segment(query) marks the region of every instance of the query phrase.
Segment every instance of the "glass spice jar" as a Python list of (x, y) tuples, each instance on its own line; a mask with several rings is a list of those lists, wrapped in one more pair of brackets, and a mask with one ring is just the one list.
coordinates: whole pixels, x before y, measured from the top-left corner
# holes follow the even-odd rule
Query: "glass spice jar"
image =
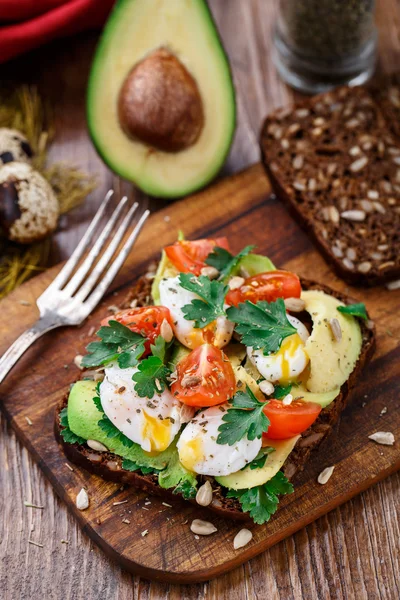
[(281, 76), (289, 85), (303, 92), (312, 94), (322, 92), (341, 84), (358, 85), (367, 81), (374, 72), (376, 62), (377, 34), (374, 20), (375, 0), (281, 0), (279, 14), (275, 31), (275, 44), (274, 61)]

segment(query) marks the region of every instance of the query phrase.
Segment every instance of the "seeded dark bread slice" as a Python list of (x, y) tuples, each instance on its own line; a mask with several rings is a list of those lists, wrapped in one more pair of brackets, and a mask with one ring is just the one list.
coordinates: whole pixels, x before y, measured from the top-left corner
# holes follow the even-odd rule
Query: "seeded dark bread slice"
[[(302, 435), (283, 467), (284, 474), (292, 481), (304, 467), (310, 455), (331, 432), (347, 403), (349, 396), (357, 381), (363, 369), (373, 354), (375, 343), (375, 331), (372, 323), (365, 324), (361, 322), (362, 336), (362, 349), (356, 366), (348, 380), (341, 388), (340, 394), (332, 404), (322, 410), (316, 422), (306, 431)], [(176, 499), (179, 495), (173, 494), (172, 490), (165, 490), (159, 486), (155, 475), (143, 475), (123, 469), (121, 458), (112, 453), (95, 451), (84, 445), (66, 443), (61, 435), (60, 412), (67, 404), (68, 392), (59, 402), (55, 416), (55, 435), (65, 454), (70, 461), (107, 480), (119, 483), (132, 485), (149, 493), (164, 497), (166, 499)], [(213, 478), (199, 477), (200, 484), (208, 478), (213, 488), (213, 502), (208, 508), (223, 517), (238, 520), (248, 520), (248, 515), (242, 512), (240, 504), (236, 499), (226, 498), (224, 488), (218, 485)], [(150, 294), (151, 280), (142, 276), (131, 290), (121, 308), (129, 307), (134, 300), (140, 306), (149, 302)], [(328, 287), (308, 280), (302, 280), (302, 287), (306, 290), (316, 289), (326, 292), (346, 303), (353, 303), (352, 299), (336, 292)], [(196, 500), (189, 500), (195, 505)]]
[(344, 87), (308, 100), (289, 109), (279, 110), (268, 116), (263, 125), (260, 140), (263, 163), (276, 194), (286, 205), (300, 225), (309, 233), (327, 260), (341, 277), (353, 284), (373, 285), (396, 279), (400, 276), (400, 139), (393, 135), (380, 108), (370, 92), (361, 87), (353, 88)]
[(371, 90), (374, 97), (381, 109), (392, 132), (395, 136), (400, 138), (400, 73), (396, 73), (379, 81)]

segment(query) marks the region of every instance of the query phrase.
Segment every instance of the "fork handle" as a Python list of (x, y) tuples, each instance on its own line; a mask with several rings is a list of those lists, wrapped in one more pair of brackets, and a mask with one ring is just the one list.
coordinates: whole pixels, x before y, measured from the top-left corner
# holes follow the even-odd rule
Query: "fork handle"
[(0, 359), (0, 385), (9, 372), (19, 359), (34, 342), (47, 332), (62, 325), (50, 319), (41, 318), (33, 324), (33, 326), (21, 334), (17, 339), (3, 355)]

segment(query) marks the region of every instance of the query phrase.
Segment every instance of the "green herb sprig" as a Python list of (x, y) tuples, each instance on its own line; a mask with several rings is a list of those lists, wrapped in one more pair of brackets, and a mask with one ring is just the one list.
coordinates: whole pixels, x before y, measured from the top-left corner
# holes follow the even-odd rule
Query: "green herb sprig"
[(156, 394), (162, 393), (168, 386), (168, 378), (171, 373), (171, 369), (163, 363), (166, 361), (167, 345), (162, 337), (158, 336), (155, 341), (155, 344), (151, 346), (152, 355), (141, 361), (138, 365), (138, 371), (134, 374), (132, 378), (135, 383), (134, 389), (140, 397), (152, 398)]
[(87, 354), (83, 357), (82, 364), (83, 367), (92, 367), (104, 365), (116, 359), (121, 368), (125, 368), (135, 366), (143, 353), (145, 340), (141, 335), (132, 331), (127, 327), (114, 320), (110, 320), (107, 326), (102, 326), (96, 334), (102, 340), (99, 342), (91, 342), (87, 347)]
[(190, 304), (183, 306), (182, 309), (184, 316), (187, 320), (194, 320), (194, 328), (202, 328), (214, 321), (220, 316), (225, 316), (224, 303), (225, 297), (229, 288), (221, 282), (216, 280), (211, 280), (205, 276), (196, 277), (189, 273), (181, 273), (179, 277), (181, 287), (198, 295), (201, 299), (193, 299)]
[(278, 351), (282, 343), (283, 339), (296, 333), (296, 329), (289, 321), (287, 317), (285, 305), (283, 300), (280, 298), (273, 302), (260, 301), (256, 304), (249, 301), (239, 304), (238, 307), (231, 307), (227, 309), (227, 315), (229, 320), (237, 324), (235, 329), (241, 336), (242, 343), (255, 349), (262, 348), (265, 355)]
[(280, 470), (274, 477), (264, 484), (253, 488), (241, 490), (230, 490), (226, 493), (228, 498), (234, 498), (238, 499), (241, 505), (243, 512), (248, 512), (255, 523), (260, 524), (267, 522), (277, 509), (279, 501), (279, 495), (291, 494), (294, 490), (292, 485)]
[(226, 412), (222, 418), (223, 423), (218, 428), (219, 433), (217, 440), (217, 444), (227, 444), (231, 446), (240, 440), (245, 437), (251, 441), (257, 438), (261, 438), (263, 432), (266, 432), (270, 424), (269, 420), (264, 413), (265, 402), (260, 402), (253, 393), (250, 388), (246, 384), (246, 392), (240, 391), (235, 394), (231, 407)]
[(205, 260), (206, 264), (215, 268), (220, 272), (219, 280), (226, 281), (230, 276), (242, 258), (246, 256), (254, 249), (255, 245), (248, 245), (236, 255), (232, 255), (229, 251), (219, 246), (215, 246), (212, 252), (209, 254)]
[(338, 306), (337, 309), (341, 314), (349, 315), (360, 318), (366, 321), (368, 320), (368, 316), (365, 305), (364, 303), (357, 303), (344, 306)]

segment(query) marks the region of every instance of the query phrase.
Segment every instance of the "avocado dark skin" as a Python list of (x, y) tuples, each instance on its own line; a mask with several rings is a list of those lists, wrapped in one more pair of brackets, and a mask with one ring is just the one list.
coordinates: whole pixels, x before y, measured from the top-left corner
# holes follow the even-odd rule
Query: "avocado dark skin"
[(139, 140), (152, 148), (166, 152), (179, 152), (193, 145), (199, 137), (204, 124), (203, 104), (197, 84), (193, 77), (177, 57), (164, 48), (159, 48), (150, 54), (133, 67), (126, 77), (119, 94), (118, 103), (118, 113), (120, 124), (125, 133), (132, 139)]

